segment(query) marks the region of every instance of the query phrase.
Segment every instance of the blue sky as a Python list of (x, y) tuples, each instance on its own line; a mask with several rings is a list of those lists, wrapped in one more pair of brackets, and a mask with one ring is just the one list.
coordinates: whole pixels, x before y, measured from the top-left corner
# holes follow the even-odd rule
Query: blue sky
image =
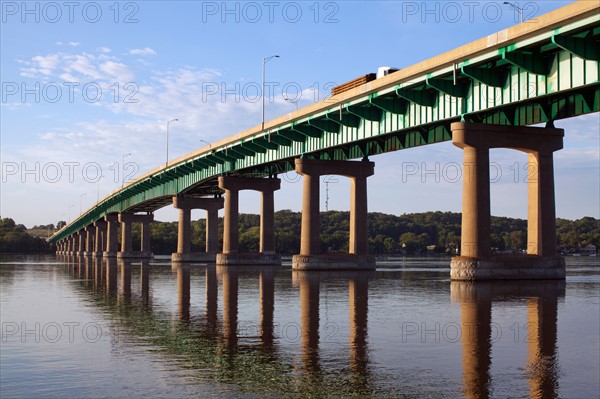
[[(134, 178), (166, 161), (166, 120), (180, 119), (170, 125), (169, 159), (174, 159), (209, 143), (261, 123), (260, 92), (262, 57), (280, 55), (267, 63), (267, 80), (274, 91), (267, 94), (267, 120), (295, 110), (296, 105), (285, 101), (286, 95), (301, 107), (323, 99), (331, 86), (376, 70), (379, 65), (405, 67), (516, 24), (520, 15), (501, 2), (322, 1), (225, 2), (197, 1), (75, 2), (1, 2), (1, 138), (2, 186), (0, 192), (0, 216), (12, 218), (28, 227), (70, 219), (122, 184), (123, 159), (127, 178)], [(462, 162), (462, 151), (447, 142), (421, 148), (376, 156), (376, 174), (369, 179), (369, 210), (397, 214), (434, 210), (461, 211), (461, 183), (453, 173), (453, 166)], [(600, 217), (599, 202), (599, 114), (556, 122), (556, 126), (566, 129), (565, 149), (555, 154), (557, 216), (567, 218)], [(525, 154), (495, 149), (490, 156), (500, 174), (492, 186), (492, 214), (526, 218)], [(300, 210), (301, 184), (294, 175), (284, 176), (282, 188), (276, 195), (276, 209)], [(329, 209), (349, 209), (349, 184), (345, 178), (334, 178), (329, 183)], [(555, 1), (516, 3), (525, 9), (525, 17), (535, 23), (535, 17), (570, 3)], [(259, 196), (255, 192), (242, 193), (241, 212), (259, 213)], [(157, 211), (158, 220), (176, 220), (173, 208)], [(323, 184), (321, 209), (325, 209), (325, 188)]]

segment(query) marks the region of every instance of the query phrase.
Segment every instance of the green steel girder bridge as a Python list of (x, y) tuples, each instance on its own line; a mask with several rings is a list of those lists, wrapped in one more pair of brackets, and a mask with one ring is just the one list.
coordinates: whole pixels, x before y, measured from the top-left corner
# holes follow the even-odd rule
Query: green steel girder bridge
[(535, 20), (517, 25), (309, 106), (265, 123), (264, 130), (259, 126), (240, 133), (198, 150), (153, 170), (105, 197), (50, 238), (50, 242), (59, 242), (109, 214), (151, 212), (171, 204), (175, 196), (211, 196), (222, 192), (217, 183), (219, 176), (244, 176), (257, 177), (272, 176), (294, 170), (294, 159), (337, 160), (364, 159), (378, 154), (451, 140), (451, 122), (473, 122), (498, 125), (523, 126), (546, 122), (549, 127), (555, 120), (600, 111), (600, 2), (579, 1), (539, 17)]

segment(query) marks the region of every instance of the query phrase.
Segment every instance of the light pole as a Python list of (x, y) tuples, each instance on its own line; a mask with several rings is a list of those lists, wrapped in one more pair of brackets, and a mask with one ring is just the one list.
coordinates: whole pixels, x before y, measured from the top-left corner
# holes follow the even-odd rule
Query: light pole
[(200, 139), (199, 141), (204, 143), (208, 145), (209, 147), (210, 150), (212, 146), (212, 144), (204, 140)]
[(165, 166), (168, 166), (169, 156), (169, 127), (170, 123), (177, 121), (179, 120), (176, 118), (168, 121), (167, 120), (166, 139), (166, 162)]
[(80, 216), (82, 213), (82, 205), (83, 197), (88, 193), (84, 193), (80, 195)]
[(509, 6), (518, 12), (520, 17), (520, 23), (523, 23), (524, 21), (524, 8), (520, 7), (515, 4), (510, 2), (505, 1), (502, 3)]
[(128, 156), (133, 155), (130, 153), (126, 153), (128, 154), (123, 154), (122, 157), (121, 171), (122, 173), (122, 188), (124, 187), (125, 175), (124, 176), (125, 166), (125, 157)]
[(263, 57), (262, 70), (262, 119), (261, 130), (264, 130), (265, 116), (265, 64), (270, 60), (274, 58), (279, 58), (279, 55), (275, 55), (264, 58)]
[(293, 100), (287, 97), (284, 97), (284, 100), (289, 103), (294, 104), (296, 107), (297, 112), (298, 110), (299, 105), (298, 107), (298, 105), (299, 99)]

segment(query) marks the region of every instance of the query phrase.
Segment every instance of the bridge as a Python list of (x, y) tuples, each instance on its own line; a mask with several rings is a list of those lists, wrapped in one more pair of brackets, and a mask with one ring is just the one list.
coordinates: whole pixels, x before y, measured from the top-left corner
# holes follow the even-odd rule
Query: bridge
[[(204, 260), (226, 265), (245, 264), (280, 264), (280, 258), (274, 251), (274, 191), (280, 188), (279, 174), (294, 170), (303, 176), (302, 234), (300, 254), (293, 257), (293, 268), (301, 270), (322, 269), (373, 269), (375, 259), (367, 254), (367, 177), (374, 173), (374, 163), (369, 160), (379, 154), (452, 140), (464, 152), (461, 256), (452, 259), (451, 278), (458, 280), (509, 278), (565, 278), (564, 262), (556, 252), (553, 152), (562, 149), (564, 131), (553, 127), (554, 120), (600, 111), (600, 3), (578, 1), (527, 22), (511, 27), (448, 52), (390, 74), (202, 148), (151, 171), (105, 197), (50, 238), (57, 246), (57, 253), (124, 258), (151, 256), (149, 230), (154, 211), (168, 205), (179, 208), (178, 249), (171, 259), (182, 262)], [(510, 148), (525, 152), (535, 172), (528, 184), (528, 255), (520, 258), (498, 258), (491, 253), (490, 224), (489, 148)], [(350, 246), (347, 256), (320, 253), (319, 228), (319, 176), (333, 174), (351, 177)], [(238, 250), (238, 195), (240, 190), (261, 191), (260, 253), (242, 255)], [(206, 253), (191, 253), (190, 213), (192, 209), (207, 209)], [(131, 243), (131, 223), (141, 223), (141, 253), (133, 253)], [(217, 211), (224, 207), (223, 249), (217, 248)], [(120, 223), (121, 245), (116, 247)], [(527, 126), (546, 122), (545, 128)]]

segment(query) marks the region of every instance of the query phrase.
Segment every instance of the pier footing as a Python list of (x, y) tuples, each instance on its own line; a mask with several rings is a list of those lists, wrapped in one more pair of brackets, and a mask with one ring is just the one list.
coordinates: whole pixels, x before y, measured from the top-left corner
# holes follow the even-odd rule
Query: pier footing
[(363, 255), (345, 254), (330, 254), (308, 255), (294, 255), (292, 259), (292, 268), (296, 270), (374, 270), (376, 267), (374, 256)]
[(118, 252), (116, 257), (120, 259), (151, 259), (153, 258), (153, 254), (149, 252)]
[(177, 253), (172, 253), (171, 258), (171, 262), (200, 262), (215, 263), (216, 257), (216, 253), (211, 253), (199, 252), (195, 253), (191, 252), (187, 253), (183, 253), (175, 252)]
[(550, 280), (565, 279), (566, 271), (564, 258), (559, 256), (555, 257), (543, 257), (528, 255), (514, 256), (482, 258), (462, 257), (453, 257), (451, 261), (451, 281), (504, 280)]
[(216, 265), (266, 265), (281, 266), (281, 256), (276, 254), (248, 253), (220, 253), (216, 255)]

